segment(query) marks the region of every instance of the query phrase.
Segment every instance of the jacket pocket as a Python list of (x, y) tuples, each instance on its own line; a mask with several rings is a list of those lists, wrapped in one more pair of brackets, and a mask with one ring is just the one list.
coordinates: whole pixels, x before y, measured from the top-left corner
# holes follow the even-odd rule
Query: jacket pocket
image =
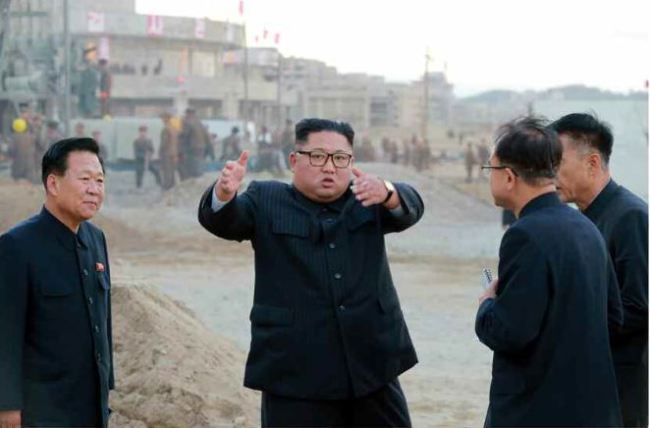
[(250, 320), (253, 324), (267, 326), (288, 326), (293, 324), (294, 320), (294, 311), (288, 308), (278, 307), (256, 304), (254, 304), (249, 317)]
[(98, 280), (102, 289), (105, 290), (109, 290), (110, 288), (110, 282), (106, 277), (105, 279), (105, 275), (101, 273), (99, 273), (98, 276)]
[(274, 234), (283, 235), (288, 235), (302, 238), (306, 238), (310, 236), (310, 223), (304, 219), (289, 218), (288, 216), (284, 218), (274, 219), (272, 223), (272, 230)]

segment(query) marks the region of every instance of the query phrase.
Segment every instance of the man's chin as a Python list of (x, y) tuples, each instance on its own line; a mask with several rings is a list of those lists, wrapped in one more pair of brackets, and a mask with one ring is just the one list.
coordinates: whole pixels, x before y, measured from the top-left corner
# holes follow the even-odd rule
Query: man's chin
[(90, 220), (91, 219), (96, 215), (99, 210), (99, 208), (95, 209), (97, 210), (87, 210), (82, 213), (81, 212), (80, 218), (81, 216), (82, 221)]
[(345, 191), (345, 189), (342, 190), (334, 188), (320, 188), (315, 194), (317, 198), (318, 198), (320, 202), (331, 202), (339, 198)]

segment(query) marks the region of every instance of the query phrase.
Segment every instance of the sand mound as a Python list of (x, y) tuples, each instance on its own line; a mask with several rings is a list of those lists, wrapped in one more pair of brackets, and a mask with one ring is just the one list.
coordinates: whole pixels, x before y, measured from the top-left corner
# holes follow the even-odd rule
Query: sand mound
[(43, 186), (29, 183), (26, 181), (15, 182), (9, 179), (0, 179), (0, 231), (4, 231), (10, 228), (19, 222), (31, 216), (39, 211), (42, 205), (44, 198), (44, 193)]
[(115, 412), (111, 424), (116, 427), (243, 427), (259, 425), (259, 399), (257, 394), (242, 387), (242, 382), (245, 354), (229, 341), (212, 333), (199, 321), (189, 309), (149, 287), (137, 286), (115, 286), (112, 291), (114, 345), (117, 386), (111, 397), (111, 406)]

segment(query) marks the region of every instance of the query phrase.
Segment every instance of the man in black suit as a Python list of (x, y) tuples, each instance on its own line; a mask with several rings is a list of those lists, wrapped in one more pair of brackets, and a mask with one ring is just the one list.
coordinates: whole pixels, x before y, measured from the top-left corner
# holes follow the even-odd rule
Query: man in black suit
[(563, 146), (563, 159), (558, 175), (558, 188), (560, 196), (565, 202), (574, 202), (583, 213), (597, 226), (604, 238), (616, 271), (624, 313), (624, 323), (621, 330), (613, 332), (611, 342), (624, 427), (648, 427), (648, 208), (645, 202), (612, 179), (608, 167), (613, 145), (613, 136), (608, 126), (590, 114), (569, 114), (554, 122), (551, 126), (559, 135), (559, 139)]
[(248, 153), (244, 152), (238, 161), (228, 161), (216, 184), (207, 189), (199, 205), (199, 221), (211, 233), (229, 240), (251, 240), (255, 253), (255, 296), (250, 318), (252, 325), (252, 340), (245, 373), (245, 386), (262, 391), (262, 426), (411, 426), (407, 404), (397, 376), (416, 364), (417, 359), (392, 281), (384, 243), (385, 233), (402, 231), (416, 223), (423, 214), (423, 203), (416, 191), (406, 184), (391, 183), (352, 167), (354, 130), (348, 124), (322, 119), (304, 119), (296, 125), (296, 148), (288, 157), (294, 176), (292, 185), (271, 181), (250, 183), (246, 191), (238, 195), (237, 191), (245, 175)]
[(46, 191), (45, 205), (39, 214), (19, 224), (0, 237), (0, 427), (34, 426), (53, 427), (106, 427), (108, 418), (108, 393), (113, 387), (113, 369), (111, 324), (110, 279), (105, 237), (101, 230), (87, 222), (100, 209), (104, 196), (104, 174), (98, 144), (90, 138), (71, 138), (54, 143), (46, 152), (42, 161), (42, 178)]
[(475, 327), (479, 339), (494, 351), (490, 400), (486, 421), (487, 427), (522, 426), (567, 426), (613, 427), (621, 424), (615, 377), (609, 345), (608, 328), (622, 324), (622, 310), (615, 277), (604, 242), (595, 226), (577, 211), (561, 203), (554, 185), (555, 176), (561, 160), (562, 148), (555, 133), (533, 118), (525, 118), (503, 126), (496, 142), (494, 152), (490, 159), (490, 186), (496, 205), (512, 210), (518, 218), (505, 232), (500, 248), (499, 278), (493, 281), (481, 297)]

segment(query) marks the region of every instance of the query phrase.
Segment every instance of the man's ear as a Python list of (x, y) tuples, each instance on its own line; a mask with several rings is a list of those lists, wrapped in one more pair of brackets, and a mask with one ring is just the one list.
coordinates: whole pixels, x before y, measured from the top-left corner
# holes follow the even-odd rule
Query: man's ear
[(294, 171), (295, 166), (297, 162), (297, 157), (296, 153), (292, 151), (289, 155), (288, 160), (289, 160), (289, 164), (291, 171)]
[(508, 168), (505, 169), (506, 177), (506, 185), (509, 191), (513, 189), (516, 182), (516, 178), (517, 178), (513, 171)]
[(590, 175), (593, 175), (594, 172), (602, 169), (602, 158), (600, 154), (598, 153), (590, 153), (590, 154), (586, 156), (585, 163), (586, 161), (589, 171)]
[(56, 175), (51, 173), (47, 176), (46, 181), (46, 191), (56, 197), (59, 193), (59, 181), (57, 176)]

